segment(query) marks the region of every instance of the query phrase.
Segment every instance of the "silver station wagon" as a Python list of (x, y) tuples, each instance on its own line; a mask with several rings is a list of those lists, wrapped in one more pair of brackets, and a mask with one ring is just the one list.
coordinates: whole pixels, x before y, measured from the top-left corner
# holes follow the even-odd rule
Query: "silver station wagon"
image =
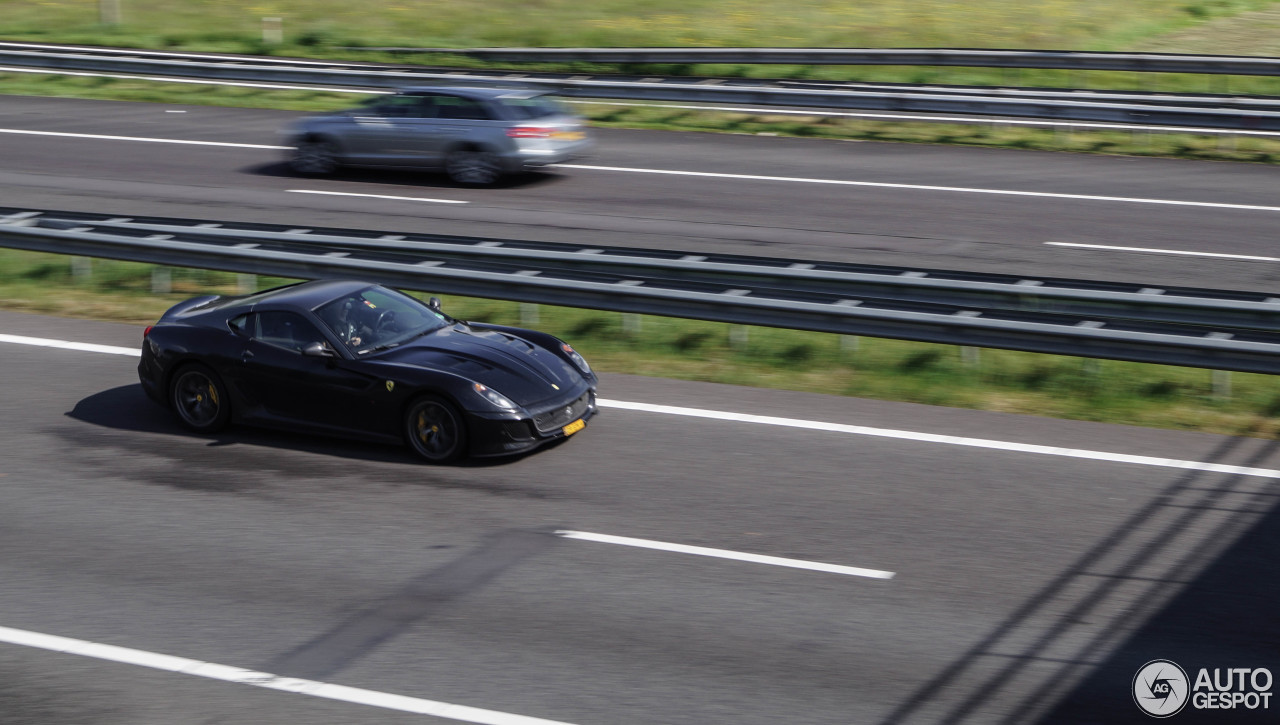
[(284, 130), (290, 166), (305, 175), (329, 175), (345, 165), (360, 166), (441, 169), (455, 182), (475, 186), (492, 184), (502, 176), (582, 157), (591, 151), (593, 144), (584, 120), (565, 108), (553, 95), (540, 91), (475, 87), (426, 87), (403, 89), (393, 94), (377, 97), (352, 110), (301, 119)]

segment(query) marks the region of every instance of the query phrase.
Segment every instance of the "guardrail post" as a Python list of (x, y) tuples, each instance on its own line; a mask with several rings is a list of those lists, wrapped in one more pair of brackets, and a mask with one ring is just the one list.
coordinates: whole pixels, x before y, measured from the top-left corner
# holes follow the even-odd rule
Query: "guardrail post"
[(71, 275), (74, 281), (81, 282), (88, 282), (92, 277), (92, 259), (87, 257), (72, 256), (70, 262)]
[(859, 346), (859, 337), (852, 335), (840, 335), (840, 350), (843, 354), (847, 354), (851, 355), (857, 351)]
[(530, 303), (520, 303), (519, 308), (519, 313), (521, 324), (525, 326), (535, 325), (539, 323), (539, 305)]
[(745, 348), (748, 342), (748, 327), (741, 325), (734, 325), (730, 327), (729, 336), (729, 340), (731, 347), (738, 349)]
[(262, 17), (262, 34), (264, 43), (273, 44), (279, 44), (283, 42), (282, 18), (278, 17)]
[(622, 328), (624, 333), (631, 335), (635, 335), (641, 333), (642, 319), (640, 315), (633, 313), (622, 313)]
[(960, 350), (962, 362), (969, 367), (976, 367), (980, 361), (980, 348), (969, 346), (961, 346)]
[(1229, 370), (1211, 370), (1211, 384), (1213, 397), (1218, 399), (1225, 400), (1230, 399), (1231, 395), (1231, 374)]
[(250, 274), (237, 274), (237, 288), (240, 293), (245, 294), (252, 293), (257, 291), (257, 279), (256, 275)]
[(118, 25), (121, 21), (121, 15), (120, 0), (99, 0), (100, 23), (104, 25)]
[(172, 291), (171, 278), (171, 270), (167, 267), (156, 266), (152, 268), (151, 281), (151, 292), (158, 295), (163, 294), (168, 294)]
[(1083, 374), (1090, 377), (1097, 377), (1100, 371), (1100, 363), (1098, 359), (1094, 358), (1083, 358), (1081, 368)]

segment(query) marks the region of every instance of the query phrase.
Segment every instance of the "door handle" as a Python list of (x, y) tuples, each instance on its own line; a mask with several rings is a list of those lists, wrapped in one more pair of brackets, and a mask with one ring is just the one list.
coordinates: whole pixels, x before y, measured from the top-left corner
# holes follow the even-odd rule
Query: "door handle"
[(242, 354), (242, 361), (246, 362), (254, 357), (254, 353), (250, 350), (245, 350)]

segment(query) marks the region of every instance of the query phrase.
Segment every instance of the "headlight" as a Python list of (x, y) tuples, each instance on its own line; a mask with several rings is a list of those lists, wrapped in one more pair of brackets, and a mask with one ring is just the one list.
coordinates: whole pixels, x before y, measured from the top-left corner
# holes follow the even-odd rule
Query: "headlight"
[(561, 343), (561, 350), (571, 359), (584, 374), (591, 374), (591, 368), (584, 358), (578, 353), (567, 343)]
[(509, 399), (505, 396), (495, 391), (480, 383), (474, 383), (473, 388), (479, 395), (497, 407), (514, 410), (517, 406)]

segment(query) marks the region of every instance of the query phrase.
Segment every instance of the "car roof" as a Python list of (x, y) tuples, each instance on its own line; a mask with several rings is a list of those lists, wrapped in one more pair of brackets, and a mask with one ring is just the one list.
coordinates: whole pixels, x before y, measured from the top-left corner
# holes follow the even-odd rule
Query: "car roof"
[(499, 98), (529, 98), (552, 94), (549, 90), (488, 86), (413, 86), (396, 89), (399, 94), (430, 93), (443, 93), (488, 100)]
[(369, 288), (373, 283), (354, 280), (316, 280), (265, 291), (242, 301), (257, 307), (293, 307), (305, 309), (312, 309), (331, 300)]

